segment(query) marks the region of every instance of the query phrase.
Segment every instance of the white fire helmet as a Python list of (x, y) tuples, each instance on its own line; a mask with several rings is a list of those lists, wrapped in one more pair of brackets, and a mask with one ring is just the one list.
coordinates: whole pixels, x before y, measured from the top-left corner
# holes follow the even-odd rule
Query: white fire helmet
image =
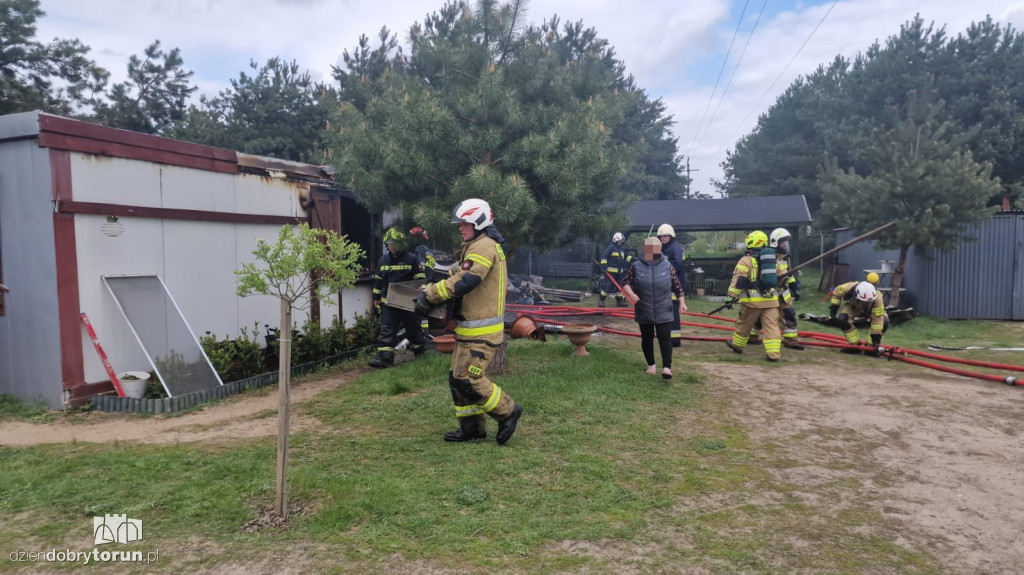
[(674, 228), (670, 225), (666, 223), (659, 226), (657, 232), (658, 237), (666, 235), (670, 236), (674, 238), (675, 234)]
[(791, 239), (791, 234), (784, 228), (777, 228), (772, 231), (769, 237), (770, 238), (769, 245), (774, 248), (778, 247), (780, 241), (785, 241)]
[(860, 281), (855, 288), (855, 297), (858, 301), (868, 303), (872, 302), (876, 299), (877, 291), (874, 285), (866, 281)]
[(485, 200), (474, 198), (461, 201), (453, 210), (451, 223), (455, 224), (468, 223), (472, 224), (476, 230), (481, 230), (493, 224), (493, 215), (489, 205)]
[(612, 242), (616, 243), (624, 241), (624, 237), (622, 233), (618, 232), (617, 232), (615, 233), (614, 233), (612, 238)]

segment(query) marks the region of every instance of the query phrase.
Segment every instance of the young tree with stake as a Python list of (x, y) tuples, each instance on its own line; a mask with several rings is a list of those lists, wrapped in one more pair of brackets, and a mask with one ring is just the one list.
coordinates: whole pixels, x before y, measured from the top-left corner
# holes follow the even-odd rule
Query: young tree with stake
[(289, 416), (289, 377), (291, 357), (292, 309), (307, 309), (312, 301), (332, 302), (330, 295), (354, 284), (359, 260), (365, 255), (359, 246), (328, 230), (313, 229), (304, 223), (296, 227), (285, 225), (280, 229), (276, 243), (270, 243), (261, 237), (252, 253), (263, 266), (248, 262), (235, 272), (237, 279), (237, 293), (241, 298), (253, 295), (271, 295), (280, 299), (281, 309), (279, 340), (279, 431), (275, 512), (282, 517), (287, 517), (287, 504), (285, 495)]

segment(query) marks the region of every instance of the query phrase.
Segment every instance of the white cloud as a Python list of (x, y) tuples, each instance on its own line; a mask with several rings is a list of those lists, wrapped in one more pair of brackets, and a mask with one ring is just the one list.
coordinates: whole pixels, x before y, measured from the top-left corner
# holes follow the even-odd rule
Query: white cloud
[[(938, 0), (910, 2), (894, 0), (840, 0), (787, 70), (782, 71), (833, 2), (789, 0), (787, 9), (762, 17), (727, 94), (721, 96), (752, 24), (756, 2), (751, 3), (713, 101), (709, 102), (715, 78), (732, 37), (742, 4), (737, 0), (638, 0), (628, 3), (617, 0), (531, 0), (527, 20), (537, 24), (556, 13), (564, 23), (581, 20), (607, 38), (638, 83), (653, 98), (661, 98), (676, 121), (675, 130), (683, 154), (691, 150), (696, 190), (711, 191), (709, 180), (722, 178), (719, 166), (729, 148), (755, 125), (757, 118), (794, 79), (841, 54), (849, 57), (898, 32), (899, 26), (920, 13), (923, 19), (946, 25), (950, 36), (990, 14), (999, 21), (1024, 29), (1024, 1), (1007, 6), (1006, 0)], [(114, 81), (124, 80), (127, 58), (158, 38), (166, 48), (180, 47), (186, 67), (196, 71), (195, 82), (205, 93), (214, 93), (247, 68), (250, 60), (262, 63), (274, 56), (296, 61), (319, 81), (328, 79), (343, 50), (354, 48), (361, 33), (374, 40), (382, 26), (386, 26), (404, 42), (410, 25), (442, 7), (444, 0), (41, 0), (47, 15), (38, 21), (38, 38), (78, 38), (93, 48), (92, 57), (112, 73)], [(693, 141), (704, 110), (708, 110), (699, 144)]]

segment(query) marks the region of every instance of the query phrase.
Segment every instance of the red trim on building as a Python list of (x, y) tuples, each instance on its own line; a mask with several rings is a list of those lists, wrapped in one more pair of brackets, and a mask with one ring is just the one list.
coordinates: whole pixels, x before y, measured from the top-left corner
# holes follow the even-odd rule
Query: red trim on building
[(238, 173), (237, 156), (235, 151), (92, 124), (46, 114), (39, 114), (39, 146), (43, 147), (138, 160), (232, 174)]
[[(55, 246), (57, 301), (63, 389), (70, 390), (85, 385), (79, 285), (74, 215), (70, 213), (53, 213), (53, 223)], [(66, 151), (51, 150), (49, 155), (52, 181), (52, 196), (56, 202), (71, 197), (71, 166), (70, 153)]]
[(308, 221), (307, 217), (299, 217), (223, 212), (169, 208), (150, 207), (103, 203), (68, 201), (58, 201), (56, 211), (60, 213), (72, 214), (76, 213), (102, 215), (112, 215), (122, 217), (136, 217), (236, 223), (263, 224), (283, 225), (287, 224), (296, 225)]

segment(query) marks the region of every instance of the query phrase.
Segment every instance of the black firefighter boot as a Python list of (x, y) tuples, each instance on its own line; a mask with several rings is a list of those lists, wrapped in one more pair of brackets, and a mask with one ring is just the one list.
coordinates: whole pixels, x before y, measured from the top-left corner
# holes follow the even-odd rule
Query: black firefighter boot
[(598, 307), (602, 308), (606, 307), (605, 300), (606, 296), (600, 296), (599, 299), (598, 303)]
[(504, 445), (512, 436), (516, 429), (518, 421), (523, 413), (522, 407), (518, 404), (516, 404), (511, 414), (504, 420), (499, 422), (499, 428), (496, 436), (496, 440), (499, 445)]
[(368, 362), (368, 365), (375, 368), (385, 368), (393, 366), (394, 362), (394, 353), (386, 352), (379, 352), (377, 356)]
[(464, 442), (479, 439), (486, 439), (487, 435), (485, 425), (485, 418), (482, 416), (473, 416), (469, 417), (459, 418), (459, 428), (444, 434), (444, 441), (449, 442)]
[(616, 296), (616, 303), (617, 307), (629, 307), (629, 304), (627, 304), (623, 296)]

